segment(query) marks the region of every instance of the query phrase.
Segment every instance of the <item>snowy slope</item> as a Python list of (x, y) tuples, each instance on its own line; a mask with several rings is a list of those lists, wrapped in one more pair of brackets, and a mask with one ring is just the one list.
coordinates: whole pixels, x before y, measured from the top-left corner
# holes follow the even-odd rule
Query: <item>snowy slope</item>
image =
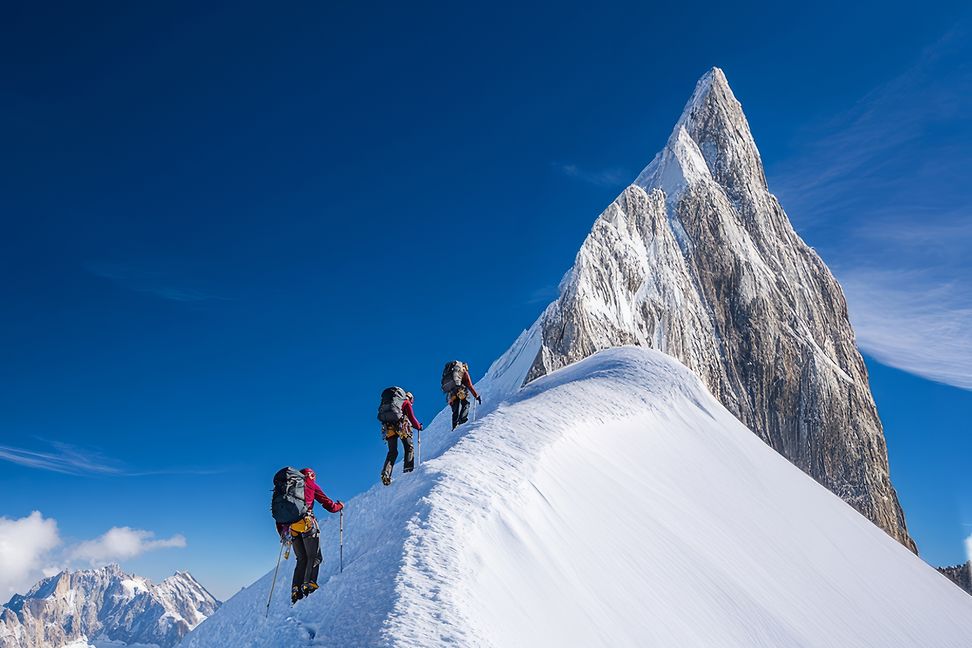
[(236, 596), (184, 640), (187, 648), (226, 646), (821, 646), (972, 646), (972, 599), (849, 506), (772, 450), (728, 412), (682, 364), (660, 352), (631, 348), (607, 350), (545, 376), (512, 393), (518, 374), (527, 371), (538, 343), (535, 328), (493, 367), (483, 386), (495, 395), (510, 393), (508, 400), (454, 437), (442, 413), (425, 434), (433, 458), (386, 489), (378, 486), (349, 502), (346, 521), (346, 568), (337, 574), (337, 516), (323, 524), (324, 564), (319, 592), (291, 609), (287, 596), (290, 563), (284, 566), (268, 620), (263, 617), (270, 574)]

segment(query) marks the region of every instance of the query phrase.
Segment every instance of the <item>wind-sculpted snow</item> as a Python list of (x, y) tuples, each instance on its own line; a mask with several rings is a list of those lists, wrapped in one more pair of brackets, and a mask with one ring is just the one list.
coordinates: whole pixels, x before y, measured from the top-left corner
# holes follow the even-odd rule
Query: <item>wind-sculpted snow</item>
[(331, 646), (462, 647), (665, 646), (939, 647), (966, 647), (972, 640), (972, 599), (758, 439), (706, 391), (699, 379), (668, 355), (633, 347), (608, 350), (554, 372), (498, 399), (526, 370), (537, 347), (536, 330), (527, 332), (479, 385), (496, 397), (476, 421), (450, 433), (444, 411), (428, 428), (430, 459), (388, 487), (377, 486), (347, 503), (345, 571), (338, 574), (336, 515), (322, 523), (323, 565), (320, 591), (291, 608), (288, 598), (290, 563), (283, 565), (268, 618), (263, 618), (271, 574), (235, 596), (183, 641), (186, 648)]
[(561, 288), (560, 298), (540, 317), (542, 345), (527, 380), (532, 379), (607, 348), (630, 344), (654, 348), (674, 356), (696, 373), (727, 408), (771, 446), (914, 551), (897, 495), (891, 483), (882, 426), (869, 388), (866, 367), (857, 349), (842, 289), (819, 257), (799, 238), (775, 197), (769, 192), (760, 157), (744, 115), (721, 70), (714, 69), (701, 78), (667, 144), (635, 181), (600, 215)]

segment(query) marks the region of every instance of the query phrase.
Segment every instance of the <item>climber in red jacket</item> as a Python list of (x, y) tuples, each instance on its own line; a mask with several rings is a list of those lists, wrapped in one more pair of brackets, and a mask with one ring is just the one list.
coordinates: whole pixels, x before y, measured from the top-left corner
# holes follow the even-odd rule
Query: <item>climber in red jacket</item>
[(292, 582), (292, 599), (293, 603), (318, 589), (317, 579), (320, 566), (323, 560), (320, 548), (320, 530), (313, 512), (314, 501), (319, 502), (323, 508), (332, 513), (336, 513), (342, 510), (344, 506), (340, 501), (335, 502), (326, 496), (316, 482), (316, 474), (312, 468), (304, 468), (300, 471), (304, 476), (304, 496), (308, 512), (305, 517), (289, 525), (276, 523), (276, 529), (282, 540), (291, 542), (297, 561)]
[(462, 377), (460, 385), (454, 387), (447, 395), (447, 400), (452, 409), (452, 429), (454, 430), (460, 425), (465, 424), (468, 420), (470, 403), (469, 398), (470, 393), (479, 403), (483, 402), (474, 387), (470, 377), (468, 365), (462, 362)]
[(398, 441), (400, 438), (405, 452), (403, 467), (403, 473), (411, 472), (414, 468), (414, 449), (412, 441), (412, 427), (420, 432), (423, 428), (421, 423), (416, 418), (413, 407), (414, 397), (411, 392), (406, 392), (404, 401), (401, 408), (402, 414), (401, 418), (397, 425), (389, 425), (383, 428), (388, 450), (381, 474), (382, 483), (386, 486), (390, 484), (393, 467), (398, 455)]

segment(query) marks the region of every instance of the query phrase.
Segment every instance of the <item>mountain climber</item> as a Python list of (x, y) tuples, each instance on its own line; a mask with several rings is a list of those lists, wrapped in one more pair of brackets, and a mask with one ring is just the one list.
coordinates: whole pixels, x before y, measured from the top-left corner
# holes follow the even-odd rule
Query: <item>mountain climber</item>
[(467, 422), (470, 403), (468, 397), (470, 392), (480, 405), (482, 401), (472, 383), (467, 363), (456, 360), (446, 364), (443, 371), (441, 388), (446, 394), (447, 401), (452, 409), (452, 429), (454, 430), (460, 425)]
[(378, 412), (378, 419), (382, 424), (382, 435), (388, 446), (388, 450), (381, 474), (382, 483), (386, 486), (390, 484), (393, 467), (398, 455), (398, 441), (400, 438), (405, 451), (403, 473), (411, 472), (414, 468), (414, 448), (412, 442), (412, 427), (421, 432), (423, 426), (416, 418), (413, 405), (414, 397), (411, 392), (407, 392), (399, 387), (389, 387), (382, 392), (381, 402)]
[(328, 498), (317, 484), (315, 471), (311, 468), (304, 468), (299, 471), (303, 478), (304, 502), (306, 506), (306, 514), (296, 522), (289, 524), (276, 523), (276, 528), (282, 543), (291, 542), (296, 556), (296, 563), (292, 583), (292, 604), (318, 590), (317, 578), (320, 566), (323, 560), (320, 548), (320, 531), (318, 523), (313, 513), (313, 506), (315, 501), (319, 502), (328, 512), (337, 513), (345, 507), (341, 501), (335, 502)]

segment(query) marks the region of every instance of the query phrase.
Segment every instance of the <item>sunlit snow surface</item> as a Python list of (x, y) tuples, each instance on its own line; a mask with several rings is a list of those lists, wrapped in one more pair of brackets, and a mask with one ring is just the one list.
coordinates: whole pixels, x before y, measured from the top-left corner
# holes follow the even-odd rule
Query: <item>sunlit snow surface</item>
[(612, 349), (555, 372), (514, 392), (536, 351), (535, 332), (527, 332), (481, 383), (489, 402), (506, 401), (454, 435), (443, 412), (423, 436), (425, 464), (387, 487), (377, 486), (349, 502), (345, 522), (345, 571), (337, 574), (337, 515), (321, 525), (325, 557), (319, 593), (291, 608), (288, 595), (293, 559), (282, 567), (268, 619), (264, 617), (270, 574), (235, 596), (184, 641), (186, 647), (267, 646), (666, 646), (972, 647), (972, 598), (768, 447), (724, 409), (682, 365), (662, 353), (636, 348)]

